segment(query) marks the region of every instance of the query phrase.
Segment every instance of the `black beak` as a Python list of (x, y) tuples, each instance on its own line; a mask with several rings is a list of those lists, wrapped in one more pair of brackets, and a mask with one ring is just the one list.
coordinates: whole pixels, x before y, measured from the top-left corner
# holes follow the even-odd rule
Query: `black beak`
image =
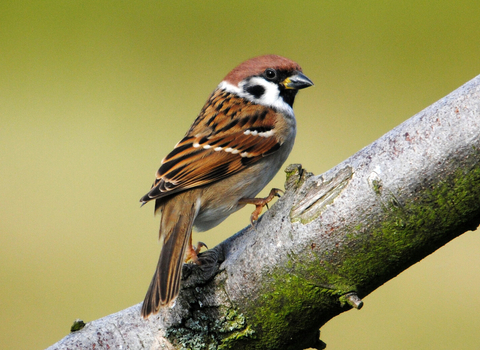
[(282, 84), (283, 84), (286, 89), (294, 89), (298, 90), (311, 86), (315, 84), (306, 76), (302, 73), (298, 72), (293, 75), (285, 79)]

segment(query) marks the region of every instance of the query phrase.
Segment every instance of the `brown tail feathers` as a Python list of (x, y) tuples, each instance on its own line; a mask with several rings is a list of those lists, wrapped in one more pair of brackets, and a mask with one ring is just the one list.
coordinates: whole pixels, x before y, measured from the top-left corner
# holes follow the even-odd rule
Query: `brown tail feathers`
[(173, 306), (180, 289), (181, 276), (185, 253), (191, 236), (192, 228), (198, 209), (199, 203), (194, 196), (196, 191), (188, 191), (175, 196), (184, 196), (183, 200), (167, 201), (162, 205), (162, 216), (160, 226), (160, 236), (164, 238), (164, 244), (159, 259), (155, 273), (151, 282), (144, 301), (141, 312), (143, 317), (147, 318), (150, 314), (159, 312), (160, 307), (169, 306)]

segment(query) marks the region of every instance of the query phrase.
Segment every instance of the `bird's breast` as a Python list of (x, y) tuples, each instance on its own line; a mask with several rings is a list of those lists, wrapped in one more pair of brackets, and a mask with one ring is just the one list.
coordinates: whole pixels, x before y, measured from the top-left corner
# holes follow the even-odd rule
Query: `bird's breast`
[(284, 163), (293, 147), (295, 136), (295, 129), (291, 128), (291, 133), (285, 140), (281, 147), (274, 153), (249, 166), (245, 169), (238, 173), (230, 176), (213, 184), (209, 185), (204, 188), (200, 198), (201, 202), (199, 211), (194, 223), (195, 228), (199, 231), (206, 231), (218, 225), (230, 215), (243, 207), (245, 205), (239, 205), (238, 201), (243, 198), (255, 198), (260, 191), (268, 184), (277, 173)]

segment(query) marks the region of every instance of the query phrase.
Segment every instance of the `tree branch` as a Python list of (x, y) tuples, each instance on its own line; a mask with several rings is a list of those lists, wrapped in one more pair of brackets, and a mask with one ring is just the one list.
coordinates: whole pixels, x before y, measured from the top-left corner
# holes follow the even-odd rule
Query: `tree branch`
[(362, 307), (361, 299), (398, 274), (467, 230), (474, 230), (480, 222), (480, 75), (463, 86), (405, 122), (339, 165), (320, 176), (314, 176), (297, 165), (287, 167), (286, 194), (260, 219), (255, 228), (248, 227), (202, 255), (205, 265), (185, 265), (181, 293), (174, 308), (161, 310), (159, 314), (143, 320), (140, 315), (140, 304), (90, 323), (81, 330), (70, 334), (49, 349), (102, 346), (111, 348), (190, 349), (302, 349), (308, 347), (322, 348), (318, 329), (333, 317), (353, 307)]

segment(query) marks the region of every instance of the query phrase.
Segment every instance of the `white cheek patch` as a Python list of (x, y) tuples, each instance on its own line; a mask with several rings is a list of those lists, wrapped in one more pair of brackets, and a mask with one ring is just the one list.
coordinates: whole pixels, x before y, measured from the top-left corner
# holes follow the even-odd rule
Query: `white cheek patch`
[[(239, 86), (243, 91), (244, 93), (249, 95), (255, 101), (260, 104), (269, 106), (275, 104), (279, 98), (280, 92), (276, 83), (269, 82), (262, 78), (258, 77), (254, 77), (245, 82), (240, 82)], [(260, 86), (264, 88), (264, 93), (260, 97), (256, 97), (252, 95), (247, 92), (246, 86), (250, 87), (255, 86)]]
[[(284, 101), (280, 94), (277, 84), (267, 81), (263, 78), (259, 77), (254, 77), (246, 81), (239, 82), (239, 86), (235, 86), (223, 80), (218, 86), (219, 89), (232, 93), (254, 103), (273, 108), (293, 117), (293, 108)], [(244, 90), (244, 86), (248, 83), (249, 86), (256, 85), (262, 86), (266, 91), (258, 98), (249, 93)]]

